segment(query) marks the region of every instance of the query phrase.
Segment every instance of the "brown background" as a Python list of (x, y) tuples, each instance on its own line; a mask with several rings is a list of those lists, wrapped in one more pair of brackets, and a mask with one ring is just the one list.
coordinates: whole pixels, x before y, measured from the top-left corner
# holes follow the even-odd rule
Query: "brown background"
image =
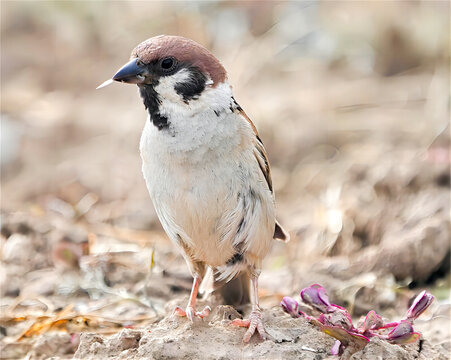
[[(449, 185), (449, 98), (449, 5), (446, 1), (358, 2), (100, 2), (39, 2), (1, 1), (1, 87), (2, 273), (1, 281), (3, 309), (15, 314), (11, 304), (18, 299), (45, 296), (50, 303), (63, 305), (94, 301), (86, 295), (87, 267), (114, 266), (103, 276), (108, 289), (125, 289), (133, 294), (153, 298), (160, 313), (168, 299), (189, 288), (189, 277), (181, 259), (163, 235), (141, 176), (138, 141), (147, 116), (135, 87), (115, 84), (99, 91), (94, 89), (127, 61), (131, 49), (146, 38), (160, 34), (175, 34), (192, 38), (209, 48), (225, 65), (237, 100), (259, 129), (271, 161), (279, 218), (293, 238), (287, 247), (277, 243), (265, 263), (262, 279), (262, 296), (266, 305), (276, 305), (282, 295), (294, 294), (309, 283), (321, 282), (337, 303), (351, 306), (356, 317), (373, 308), (397, 315), (415, 293), (427, 286), (443, 305), (433, 311), (449, 311)], [(100, 291), (105, 303), (118, 295)], [(154, 267), (149, 275), (150, 252), (154, 251)], [(8, 329), (7, 336), (17, 335), (22, 329)], [(81, 245), (89, 239), (89, 256)], [(437, 341), (448, 335), (438, 334)]]

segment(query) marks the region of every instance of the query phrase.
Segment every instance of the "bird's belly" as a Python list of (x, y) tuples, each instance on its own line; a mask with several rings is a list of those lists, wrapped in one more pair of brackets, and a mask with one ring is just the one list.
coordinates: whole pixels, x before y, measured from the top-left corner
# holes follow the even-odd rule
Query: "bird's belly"
[(172, 147), (167, 147), (164, 139), (160, 139), (145, 130), (141, 142), (142, 169), (146, 184), (160, 221), (169, 238), (184, 249), (188, 249), (195, 261), (201, 261), (211, 266), (222, 266), (238, 252), (247, 254), (246, 261), (252, 262), (256, 259), (262, 259), (268, 251), (274, 231), (275, 220), (273, 199), (255, 159), (251, 147), (240, 149), (239, 154), (232, 156), (229, 150), (199, 146), (198, 150), (175, 152)]
[(165, 171), (159, 171), (153, 166), (143, 165), (147, 186), (160, 220), (168, 236), (175, 242), (184, 241), (189, 247), (196, 260), (204, 262), (212, 266), (222, 265), (233, 256), (235, 251), (231, 241), (223, 241), (218, 225), (225, 214), (232, 212), (237, 205), (236, 197), (233, 192), (238, 192), (238, 188), (234, 190), (229, 187), (230, 181), (226, 181), (226, 176), (230, 178), (234, 175), (228, 174), (222, 174), (224, 181), (217, 181), (216, 176), (210, 172), (189, 169), (178, 173), (172, 169), (173, 173), (169, 174)]
[[(234, 169), (233, 164), (223, 164), (218, 168), (210, 167), (206, 170), (187, 168), (183, 171), (175, 170), (170, 167), (161, 168), (144, 164), (143, 168), (148, 188), (159, 218), (166, 232), (173, 242), (177, 244), (181, 241), (190, 248), (190, 252), (196, 260), (204, 262), (211, 266), (218, 266), (223, 265), (235, 255), (238, 250), (246, 249), (255, 259), (264, 257), (269, 249), (274, 229), (274, 210), (271, 196), (268, 191), (260, 187), (261, 182), (255, 181), (241, 174), (239, 168)], [(242, 226), (242, 245), (236, 242)], [(249, 193), (258, 198), (249, 209), (251, 197)]]

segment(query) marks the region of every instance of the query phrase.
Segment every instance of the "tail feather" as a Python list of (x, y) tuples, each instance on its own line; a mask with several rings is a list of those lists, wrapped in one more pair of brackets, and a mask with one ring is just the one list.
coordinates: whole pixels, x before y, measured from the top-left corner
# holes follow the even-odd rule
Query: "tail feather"
[(217, 290), (222, 296), (224, 300), (225, 305), (239, 306), (247, 304), (250, 302), (250, 279), (247, 272), (243, 272), (232, 280), (226, 283)]
[(219, 273), (215, 274), (211, 268), (208, 268), (199, 289), (200, 293), (206, 296), (212, 293), (217, 293), (222, 297), (224, 305), (241, 306), (250, 303), (250, 279), (247, 272), (242, 272), (230, 281), (222, 280), (218, 280)]
[(275, 229), (273, 237), (274, 239), (284, 241), (282, 242), (287, 242), (290, 240), (290, 236), (288, 232), (279, 224), (277, 220), (276, 219), (275, 228)]

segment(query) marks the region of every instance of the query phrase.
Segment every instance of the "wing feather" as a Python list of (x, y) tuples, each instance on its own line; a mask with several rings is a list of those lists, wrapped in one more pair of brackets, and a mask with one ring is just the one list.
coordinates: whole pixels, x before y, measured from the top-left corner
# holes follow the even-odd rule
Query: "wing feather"
[[(255, 142), (254, 155), (265, 179), (267, 183), (269, 189), (274, 195), (273, 190), (270, 167), (268, 158), (263, 143), (260, 138), (257, 129), (253, 123), (241, 107), (235, 102), (237, 106), (236, 110), (238, 114), (242, 116), (250, 125), (255, 135)], [(276, 220), (275, 225), (275, 229), (273, 237), (275, 239), (287, 242), (289, 241), (290, 237), (288, 233)]]
[(269, 189), (273, 194), (273, 189), (270, 168), (269, 161), (263, 143), (260, 138), (257, 129), (253, 123), (241, 107), (238, 107), (237, 111), (250, 125), (255, 135), (255, 142), (254, 155), (257, 161), (267, 183)]

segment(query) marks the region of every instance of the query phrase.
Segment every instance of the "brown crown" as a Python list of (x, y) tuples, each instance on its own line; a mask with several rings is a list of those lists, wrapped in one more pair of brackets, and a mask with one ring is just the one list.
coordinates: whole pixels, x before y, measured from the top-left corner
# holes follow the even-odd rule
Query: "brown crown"
[(215, 85), (224, 82), (228, 76), (224, 68), (214, 55), (210, 53), (207, 49), (194, 41), (183, 37), (177, 36), (160, 35), (146, 40), (138, 45), (132, 52), (131, 58), (138, 58), (145, 63), (149, 63), (155, 60), (170, 56), (174, 57), (180, 62), (184, 62), (199, 68), (204, 72), (209, 74)]

